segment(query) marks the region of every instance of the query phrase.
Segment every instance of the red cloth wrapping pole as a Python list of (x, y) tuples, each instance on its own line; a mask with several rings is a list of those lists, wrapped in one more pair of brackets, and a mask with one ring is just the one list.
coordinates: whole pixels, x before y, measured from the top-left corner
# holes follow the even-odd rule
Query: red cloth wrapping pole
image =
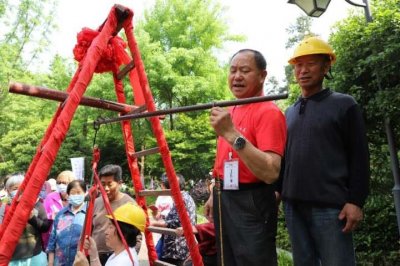
[[(140, 173), (137, 161), (137, 158), (132, 156), (135, 152), (133, 135), (130, 121), (122, 121), (121, 126), (124, 139), (127, 158), (132, 180), (134, 187), (136, 196), (136, 200), (139, 206), (140, 206), (144, 209), (146, 216), (146, 228), (149, 224), (149, 220), (145, 198), (143, 196), (139, 196), (139, 191), (144, 190), (141, 180)], [(141, 86), (137, 76), (136, 69), (130, 71), (129, 75), (135, 98), (135, 104), (142, 105), (144, 104), (144, 100)], [(153, 265), (157, 257), (152, 233), (147, 230), (145, 232), (145, 238), (150, 264)], [(114, 82), (118, 103), (126, 103), (126, 98), (124, 93), (122, 80), (117, 80), (117, 73), (114, 71)], [(118, 58), (125, 64), (130, 63), (131, 59), (125, 49), (120, 49), (127, 47), (118, 42), (114, 48), (117, 58)], [(126, 20), (127, 23), (131, 23), (133, 12), (131, 12)]]
[[(94, 203), (97, 196), (98, 190), (98, 185), (96, 181), (95, 180), (92, 187), (88, 192), (89, 198), (90, 196), (89, 201), (86, 212), (85, 220), (82, 232), (83, 232), (80, 241), (79, 251), (84, 251), (86, 256), (88, 255), (88, 250), (83, 248), (84, 242), (87, 236), (91, 236), (92, 230), (92, 224), (94, 208)], [(97, 166), (100, 159), (100, 152), (98, 148), (94, 148), (93, 150), (92, 169), (92, 173), (97, 173)]]
[[(129, 167), (135, 191), (136, 199), (137, 203), (144, 209), (146, 216), (146, 228), (149, 224), (149, 220), (145, 198), (143, 196), (139, 196), (139, 191), (143, 190), (143, 186), (141, 182), (140, 172), (138, 167), (137, 158), (130, 155), (135, 154), (134, 141), (130, 121), (121, 121), (121, 126), (124, 139), (127, 157)], [(145, 233), (145, 239), (148, 251), (149, 261), (153, 262), (157, 259), (157, 255), (154, 244), (152, 233), (146, 230)], [(119, 103), (126, 103), (126, 101), (123, 89), (123, 85), (122, 81), (116, 78), (116, 73), (114, 73), (114, 79), (115, 87), (117, 98)]]
[(98, 188), (97, 185), (93, 185), (88, 192), (89, 198), (90, 196), (86, 212), (85, 220), (82, 232), (83, 232), (81, 237), (80, 242), (79, 250), (85, 253), (86, 256), (88, 256), (88, 250), (83, 247), (84, 243), (84, 239), (85, 240), (87, 236), (91, 236), (92, 230), (92, 226), (94, 207), (94, 202), (96, 198), (98, 192)]
[[(185, 207), (179, 187), (169, 150), (163, 131), (160, 121), (158, 117), (152, 117), (150, 119), (153, 131), (156, 137), (157, 141), (162, 157), (164, 165), (166, 169), (167, 175), (171, 188), (171, 193), (177, 208), (178, 214), (184, 230), (184, 234), (187, 242), (194, 266), (203, 266), (202, 258), (196, 242), (194, 236), (191, 223)], [(140, 83), (143, 90), (143, 94), (146, 102), (148, 112), (157, 110), (149, 86), (145, 72), (144, 67), (136, 41), (133, 34), (133, 28), (132, 24), (125, 21), (124, 26), (125, 32), (127, 36), (128, 44), (131, 53), (134, 59), (135, 69), (138, 71)]]
[(101, 33), (97, 36), (89, 50), (81, 66), (81, 72), (75, 85), (66, 101), (48, 140), (43, 148), (42, 153), (34, 169), (24, 192), (23, 192), (18, 205), (19, 208), (15, 210), (10, 222), (13, 226), (4, 231), (3, 237), (0, 242), (0, 265), (7, 265), (11, 258), (17, 243), (27, 223), (30, 212), (32, 210), (42, 186), (55, 159), (62, 142), (65, 137), (70, 125), (70, 123), (77, 108), (84, 92), (92, 77), (97, 63), (101, 57), (103, 51), (108, 43), (109, 38), (115, 30), (117, 23), (115, 13), (115, 8), (113, 8), (110, 13)]

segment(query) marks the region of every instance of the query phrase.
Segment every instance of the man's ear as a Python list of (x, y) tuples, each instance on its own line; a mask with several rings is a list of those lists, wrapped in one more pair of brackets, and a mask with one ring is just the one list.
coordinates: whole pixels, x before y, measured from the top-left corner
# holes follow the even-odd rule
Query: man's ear
[(268, 73), (267, 74), (267, 70), (263, 70), (263, 72), (262, 70), (260, 74), (262, 79), (262, 84), (264, 84)]
[(327, 75), (328, 73), (331, 68), (331, 66), (330, 62), (325, 62), (323, 67), (324, 69), (324, 75)]

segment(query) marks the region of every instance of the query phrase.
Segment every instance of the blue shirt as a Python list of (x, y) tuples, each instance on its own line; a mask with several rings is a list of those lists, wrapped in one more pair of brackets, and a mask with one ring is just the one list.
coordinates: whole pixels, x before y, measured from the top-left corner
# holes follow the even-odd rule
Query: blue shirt
[(71, 205), (69, 205), (58, 212), (55, 218), (51, 232), (46, 252), (55, 252), (55, 258), (54, 265), (63, 266), (72, 266), (77, 252), (78, 244), (83, 227), (86, 213), (86, 205), (83, 206), (77, 213), (73, 213), (71, 209)]
[[(162, 253), (162, 258), (170, 258), (178, 260), (184, 260), (188, 257), (189, 253), (189, 249), (184, 236), (178, 237), (168, 235), (164, 235), (164, 241)], [(195, 203), (192, 197), (185, 191), (181, 191), (181, 194), (192, 225), (196, 225), (196, 208)], [(172, 228), (174, 229), (182, 226), (178, 214), (177, 209), (174, 203), (173, 206), (165, 219), (165, 222), (168, 228)]]

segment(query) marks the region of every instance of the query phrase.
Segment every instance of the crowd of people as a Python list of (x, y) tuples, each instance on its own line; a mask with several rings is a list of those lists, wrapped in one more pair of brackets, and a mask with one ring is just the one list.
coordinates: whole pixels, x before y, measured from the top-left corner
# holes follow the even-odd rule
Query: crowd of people
[[(277, 265), (276, 241), (278, 208), (281, 200), (291, 243), (294, 265), (298, 266), (321, 265), (356, 265), (352, 233), (363, 218), (362, 209), (368, 195), (369, 183), (369, 158), (366, 133), (361, 110), (354, 98), (323, 87), (324, 78), (332, 79), (331, 68), (337, 58), (329, 44), (317, 37), (307, 37), (299, 44), (288, 62), (293, 65), (294, 75), (301, 91), (299, 99), (283, 113), (274, 102), (261, 102), (235, 106), (230, 108), (212, 107), (210, 114), (210, 124), (218, 137), (217, 150), (213, 172), (214, 181), (209, 198), (205, 205), (205, 214), (209, 222), (201, 225), (196, 225), (196, 207), (193, 199), (185, 189), (185, 179), (181, 174), (177, 174), (183, 200), (195, 233), (205, 265), (249, 265), (270, 266)], [(95, 199), (92, 235), (83, 241), (87, 254), (80, 252), (78, 247), (86, 214), (85, 194), (87, 185), (80, 180), (75, 180), (72, 171), (61, 172), (54, 181), (46, 180), (19, 241), (9, 265), (132, 265), (138, 265), (138, 255), (146, 222), (145, 213), (128, 194), (121, 192), (122, 171), (119, 165), (105, 165), (98, 173), (117, 222), (107, 213), (103, 197)], [(176, 229), (177, 236), (163, 235), (156, 245), (159, 259), (175, 265), (191, 265), (189, 251), (175, 204), (170, 196), (161, 196), (151, 208), (153, 213), (150, 225)], [(262, 96), (264, 83), (267, 76), (266, 61), (262, 54), (253, 49), (243, 49), (234, 54), (230, 61), (228, 83), (233, 96), (238, 99)], [(12, 199), (19, 196), (17, 192), (24, 178), (21, 173), (8, 177), (4, 184), (6, 195), (1, 194), (0, 223), (6, 213)], [(161, 178), (162, 189), (169, 189), (168, 177), (164, 174)], [(116, 223), (121, 228), (122, 238), (116, 230)]]
[[(67, 170), (60, 173), (54, 181), (46, 180), (37, 198), (34, 208), (31, 213), (27, 224), (19, 240), (9, 265), (14, 266), (35, 266), (39, 265), (62, 266), (80, 265), (82, 258), (77, 258), (81, 237), (86, 217), (87, 204), (85, 200), (87, 187), (83, 180), (76, 180), (73, 172)], [(110, 227), (110, 218), (106, 211), (103, 198), (99, 195), (94, 204), (94, 214), (92, 218), (92, 235), (89, 240), (96, 243), (94, 247), (84, 242), (90, 252), (91, 261), (98, 259), (99, 265), (128, 265), (118, 263), (120, 257), (116, 256), (115, 241), (109, 244), (107, 233)], [(117, 165), (107, 165), (99, 170), (99, 177), (106, 194), (112, 210), (114, 211), (125, 206), (123, 213), (135, 209), (134, 217), (128, 217), (119, 225), (124, 233), (124, 223), (129, 223), (130, 219), (138, 219), (137, 217), (143, 210), (137, 206), (135, 200), (128, 195), (120, 191), (122, 180), (122, 168)], [(20, 173), (10, 175), (5, 178), (4, 187), (7, 194), (2, 200), (0, 208), (0, 224), (1, 224), (14, 198), (19, 198), (18, 190), (24, 179), (24, 175)], [(143, 232), (145, 223), (142, 218), (140, 226), (135, 223), (137, 230), (129, 230), (128, 246), (134, 245), (131, 253), (137, 266), (137, 252), (140, 247), (142, 236), (140, 232)], [(119, 222), (121, 215), (117, 212), (115, 216)], [(130, 238), (135, 235), (134, 241)], [(96, 254), (92, 253), (95, 248)], [(139, 208), (141, 212), (136, 210)]]

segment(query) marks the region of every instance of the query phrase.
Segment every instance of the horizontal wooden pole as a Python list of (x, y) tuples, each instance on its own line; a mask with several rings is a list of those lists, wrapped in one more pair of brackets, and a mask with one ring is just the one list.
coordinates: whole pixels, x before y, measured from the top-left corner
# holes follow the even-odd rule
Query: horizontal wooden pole
[(167, 196), (171, 195), (171, 190), (169, 189), (164, 189), (162, 190), (143, 190), (139, 191), (139, 196), (158, 196), (162, 195), (163, 196)]
[(217, 106), (220, 107), (224, 107), (240, 105), (259, 102), (276, 100), (289, 98), (287, 93), (281, 94), (266, 96), (253, 97), (228, 101), (222, 101), (210, 103), (187, 106), (172, 108), (164, 110), (159, 110), (151, 112), (142, 113), (134, 114), (124, 115), (114, 118), (99, 118), (93, 123), (98, 126), (102, 124), (106, 124), (113, 123), (126, 120), (130, 120), (149, 117), (159, 116), (177, 113), (196, 111), (210, 109)]
[[(12, 93), (19, 94), (36, 97), (40, 98), (53, 100), (63, 102), (70, 96), (66, 92), (43, 87), (27, 85), (22, 83), (13, 82), (9, 84), (9, 92)], [(124, 114), (129, 113), (134, 113), (135, 110), (139, 109), (139, 107), (115, 102), (92, 97), (87, 97), (83, 96), (80, 102), (80, 105), (92, 107), (119, 112)]]
[(135, 67), (133, 59), (130, 63), (125, 66), (122, 70), (117, 73), (117, 79), (120, 80), (123, 78)]
[(167, 262), (159, 260), (157, 260), (154, 262), (154, 266), (176, 266), (175, 264), (171, 264)]
[(148, 226), (147, 228), (150, 232), (164, 234), (173, 236), (177, 236), (177, 234), (176, 229), (173, 229), (164, 227)]
[(153, 148), (137, 152), (131, 155), (134, 157), (137, 158), (142, 157), (148, 155), (154, 154), (159, 152), (159, 147), (154, 147), (156, 148)]

